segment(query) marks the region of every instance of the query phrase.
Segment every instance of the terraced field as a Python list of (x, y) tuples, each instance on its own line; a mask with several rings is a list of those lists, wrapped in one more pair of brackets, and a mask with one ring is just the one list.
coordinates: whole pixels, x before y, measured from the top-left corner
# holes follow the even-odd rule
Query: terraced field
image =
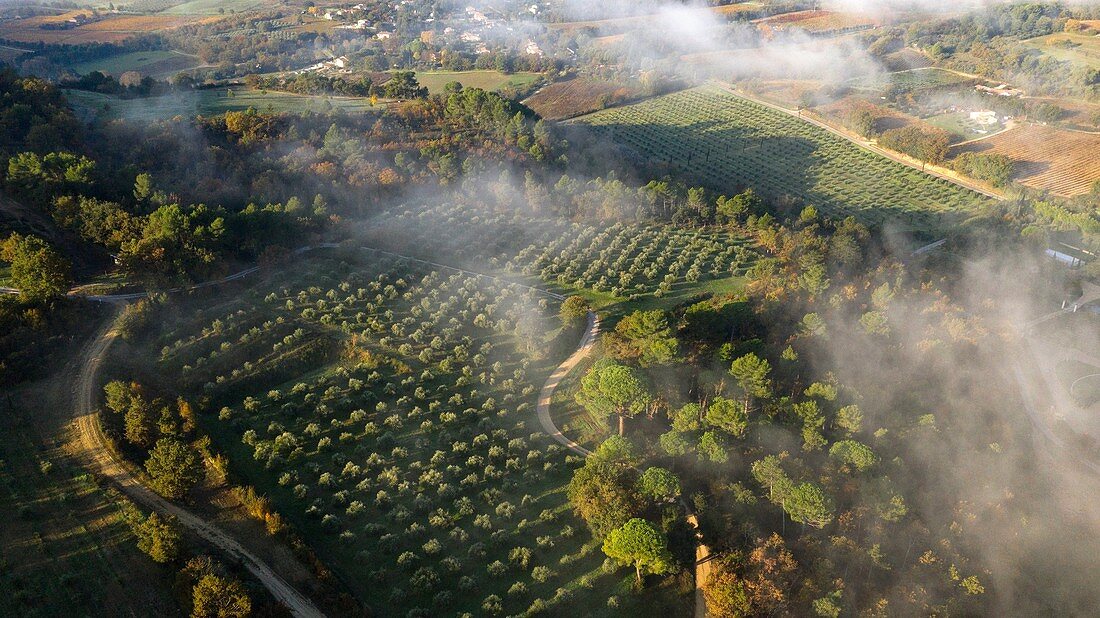
[(661, 97), (630, 106), (603, 111), (575, 120), (593, 128), (597, 133), (637, 153), (640, 162), (664, 164), (681, 169), (695, 181), (726, 194), (750, 187), (771, 198), (787, 196), (836, 216), (852, 215), (872, 224), (890, 221), (918, 229), (937, 229), (949, 224), (955, 217), (989, 202), (985, 197), (863, 149), (816, 126), (742, 98), (715, 86), (706, 86)]

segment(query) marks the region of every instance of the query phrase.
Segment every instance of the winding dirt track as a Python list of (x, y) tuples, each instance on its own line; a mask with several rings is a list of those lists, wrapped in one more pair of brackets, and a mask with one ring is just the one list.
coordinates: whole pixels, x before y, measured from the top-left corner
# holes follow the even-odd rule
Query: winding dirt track
[(117, 337), (113, 316), (81, 353), (80, 374), (74, 385), (73, 395), (76, 427), (80, 435), (80, 443), (100, 474), (108, 478), (132, 499), (150, 509), (176, 517), (180, 524), (211, 544), (239, 561), (282, 603), (296, 616), (302, 618), (321, 618), (325, 615), (310, 601), (285, 581), (269, 566), (242, 546), (221, 529), (187, 510), (162, 498), (143, 485), (127, 464), (116, 458), (103, 431), (98, 411), (95, 406), (96, 378), (104, 356)]
[[(550, 407), (553, 395), (563, 378), (573, 369), (592, 351), (599, 333), (599, 316), (594, 312), (589, 312), (587, 318), (587, 326), (576, 351), (558, 366), (545, 383), (540, 392), (536, 410), (539, 422), (543, 430), (561, 445), (585, 457), (592, 456), (592, 452), (564, 435), (556, 425), (550, 413)], [(684, 506), (688, 514), (685, 519), (696, 533), (695, 588), (695, 618), (707, 618), (708, 614), (703, 593), (703, 587), (710, 573), (712, 555), (708, 546), (703, 543), (696, 516), (684, 502)]]

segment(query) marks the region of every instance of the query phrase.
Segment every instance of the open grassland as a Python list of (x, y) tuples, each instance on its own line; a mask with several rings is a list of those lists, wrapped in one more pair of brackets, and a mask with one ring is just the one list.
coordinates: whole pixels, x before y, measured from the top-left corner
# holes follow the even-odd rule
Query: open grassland
[(302, 95), (275, 91), (239, 90), (219, 89), (208, 89), (173, 93), (158, 97), (125, 99), (115, 96), (76, 90), (64, 90), (66, 96), (81, 115), (88, 118), (103, 114), (106, 118), (147, 121), (171, 118), (176, 116), (215, 115), (230, 111), (239, 111), (253, 108), (259, 111), (270, 111), (278, 113), (326, 113), (338, 109), (350, 113), (360, 113), (382, 109), (377, 105), (372, 107), (368, 99), (355, 97), (332, 97), (317, 95)]
[[(43, 29), (43, 25), (55, 24), (62, 16), (34, 17), (8, 21), (0, 23), (0, 39), (22, 42), (40, 42), (51, 44), (114, 43), (124, 41), (136, 35), (170, 29), (199, 22), (219, 18), (213, 17), (159, 15), (113, 15), (108, 17), (70, 28), (60, 29)], [(84, 13), (75, 10), (74, 14)]]
[(973, 192), (868, 151), (821, 128), (737, 96), (717, 86), (706, 86), (587, 116), (576, 120), (592, 128), (595, 132), (636, 152), (640, 161), (678, 167), (695, 181), (729, 194), (748, 186), (771, 198), (788, 196), (838, 217), (852, 215), (872, 224), (890, 220), (920, 229), (935, 229), (945, 224), (944, 217), (965, 212), (984, 204), (986, 199)]
[(1024, 41), (1019, 45), (1032, 49), (1037, 49), (1044, 55), (1060, 61), (1070, 62), (1077, 65), (1096, 69), (1100, 67), (1100, 37), (1088, 34), (1072, 33), (1059, 33)]
[(213, 307), (185, 311), (186, 319), (166, 325), (149, 352), (161, 372), (208, 396), (211, 404), (201, 421), (238, 471), (264, 493), (351, 589), (374, 608), (395, 615), (437, 611), (516, 615), (539, 607), (558, 615), (600, 615), (615, 611), (640, 611), (643, 605), (680, 616), (691, 603), (690, 583), (674, 578), (642, 595), (623, 594), (623, 608), (608, 610), (608, 596), (623, 593), (633, 574), (603, 567), (604, 555), (568, 504), (564, 489), (579, 460), (539, 430), (534, 405), (539, 385), (576, 343), (577, 332), (559, 330), (556, 300), (515, 285), (371, 253), (348, 252), (331, 259), (319, 258), (272, 275), (272, 279)]
[(1014, 179), (1026, 186), (1047, 191), (1059, 196), (1070, 197), (1088, 193), (1095, 182), (1100, 179), (1100, 135), (1059, 129), (1038, 125), (1023, 125), (984, 140), (963, 146), (952, 153), (957, 154), (965, 151), (1003, 154), (1016, 162)]
[(602, 109), (612, 102), (626, 100), (634, 97), (638, 93), (634, 89), (611, 82), (585, 77), (578, 77), (565, 81), (557, 82), (541, 88), (524, 102), (541, 116), (550, 119), (561, 119), (570, 118)]
[(492, 70), (454, 72), (450, 71), (422, 71), (416, 73), (416, 78), (421, 85), (427, 87), (432, 94), (443, 92), (444, 86), (448, 83), (457, 81), (465, 87), (478, 88), (490, 91), (513, 90), (522, 91), (531, 87), (539, 78), (538, 73), (523, 72), (507, 74)]
[(180, 71), (198, 66), (200, 62), (197, 57), (171, 51), (154, 50), (118, 54), (99, 59), (74, 64), (68, 67), (74, 72), (82, 75), (95, 71), (100, 71), (117, 77), (126, 71), (136, 71), (145, 76), (162, 77), (172, 75)]

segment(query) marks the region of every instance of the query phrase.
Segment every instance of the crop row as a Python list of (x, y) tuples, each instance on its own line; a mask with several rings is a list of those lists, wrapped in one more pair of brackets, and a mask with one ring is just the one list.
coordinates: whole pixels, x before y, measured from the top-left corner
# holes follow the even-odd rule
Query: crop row
[(937, 218), (944, 214), (966, 211), (983, 204), (985, 198), (942, 179), (938, 179), (858, 147), (815, 126), (709, 85), (657, 98), (636, 105), (599, 112), (582, 120), (596, 131), (653, 159), (675, 165), (714, 189), (730, 193), (748, 185), (772, 198), (789, 197), (819, 208), (834, 216), (855, 216), (872, 224), (894, 219), (921, 226), (935, 226)]

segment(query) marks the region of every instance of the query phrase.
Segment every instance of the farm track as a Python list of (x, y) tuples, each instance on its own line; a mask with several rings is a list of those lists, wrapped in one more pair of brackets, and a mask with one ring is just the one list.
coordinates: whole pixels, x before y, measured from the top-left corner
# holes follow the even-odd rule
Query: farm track
[[(323, 618), (324, 614), (308, 599), (287, 582), (262, 560), (244, 547), (221, 528), (198, 515), (157, 495), (148, 487), (134, 467), (117, 456), (109, 439), (104, 432), (96, 405), (97, 377), (104, 358), (119, 334), (114, 327), (115, 318), (127, 302), (149, 295), (143, 293), (85, 296), (90, 300), (113, 304), (117, 308), (78, 356), (79, 373), (72, 390), (74, 426), (79, 438), (78, 442), (90, 465), (132, 499), (150, 509), (176, 517), (180, 524), (211, 545), (238, 561), (298, 618)], [(184, 288), (173, 288), (169, 293), (204, 288), (242, 279), (258, 271), (259, 266), (253, 266), (219, 279)], [(503, 281), (493, 276), (473, 272), (390, 252), (379, 251), (383, 254), (482, 277)], [(339, 247), (335, 242), (299, 248), (293, 254), (298, 255), (317, 249)], [(557, 298), (561, 296), (536, 288), (505, 282), (541, 292)], [(15, 288), (0, 288), (0, 293), (19, 293)], [(80, 286), (68, 292), (72, 296), (79, 296)]]
[(79, 443), (92, 466), (133, 500), (153, 510), (174, 516), (182, 526), (242, 564), (280, 602), (299, 618), (321, 618), (325, 615), (308, 599), (289, 584), (269, 566), (219, 527), (186, 509), (164, 499), (149, 489), (127, 463), (122, 461), (115, 455), (110, 442), (103, 430), (98, 411), (95, 407), (97, 378), (103, 359), (118, 336), (113, 314), (81, 353), (79, 375), (73, 387), (74, 423), (79, 436)]
[[(563, 378), (592, 352), (599, 332), (600, 321), (597, 313), (589, 311), (586, 327), (579, 344), (573, 354), (560, 364), (548, 378), (540, 392), (536, 409), (539, 422), (544, 432), (564, 447), (584, 457), (592, 456), (592, 452), (564, 435), (554, 422), (550, 410), (553, 394)], [(692, 529), (696, 530), (695, 581), (695, 601), (694, 618), (707, 618), (708, 614), (703, 591), (703, 587), (710, 573), (712, 556), (709, 547), (703, 543), (700, 535), (697, 516), (683, 502), (687, 514), (686, 519)]]

